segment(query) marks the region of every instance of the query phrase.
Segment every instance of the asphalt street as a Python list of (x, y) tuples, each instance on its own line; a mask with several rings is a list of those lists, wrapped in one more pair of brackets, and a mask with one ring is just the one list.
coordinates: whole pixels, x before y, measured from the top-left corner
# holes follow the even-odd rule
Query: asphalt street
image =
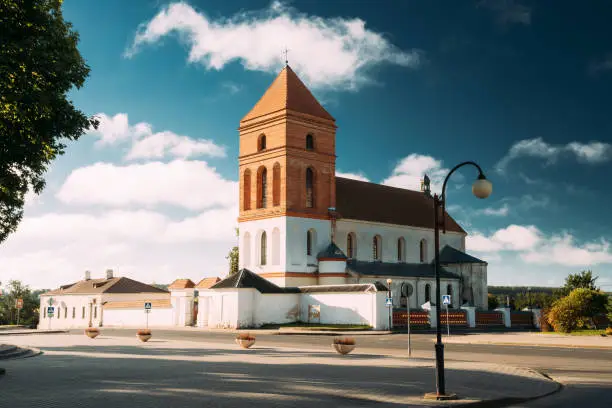
[[(555, 395), (519, 406), (525, 407), (573, 407), (581, 405), (587, 407), (609, 407), (612, 400), (612, 349), (577, 349), (556, 347), (487, 345), (473, 344), (446, 344), (445, 349), (445, 358), (450, 361), (470, 361), (503, 364), (534, 369), (546, 374), (564, 385), (562, 391)], [(372, 353), (408, 357), (408, 334), (393, 334), (391, 335), (367, 335), (356, 336), (358, 347)], [(319, 348), (329, 350), (331, 336), (319, 335), (289, 335), (257, 334), (257, 344), (263, 346), (300, 347)], [(231, 333), (194, 331), (154, 330), (154, 337), (162, 339), (180, 339), (192, 341), (231, 341), (235, 335)], [(435, 334), (411, 334), (412, 356), (424, 358), (433, 357), (433, 345)], [(105, 333), (112, 336), (134, 336), (134, 330), (124, 329), (105, 329)], [(452, 390), (452, 383), (447, 386)]]

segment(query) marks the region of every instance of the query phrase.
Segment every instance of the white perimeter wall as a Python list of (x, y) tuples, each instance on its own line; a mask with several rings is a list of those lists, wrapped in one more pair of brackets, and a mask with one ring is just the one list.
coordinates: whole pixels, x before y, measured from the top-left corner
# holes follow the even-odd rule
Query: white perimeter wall
[(253, 307), (254, 311), (253, 322), (254, 326), (258, 327), (265, 324), (282, 324), (296, 322), (299, 318), (299, 308), (300, 294), (262, 294), (256, 291)]
[[(327, 324), (366, 324), (374, 326), (376, 321), (376, 297), (375, 293), (309, 293), (302, 295), (300, 303), (300, 313), (304, 322), (307, 322), (308, 317), (309, 305), (320, 305), (320, 323)], [(316, 320), (311, 322), (317, 322)]]
[[(141, 308), (136, 309), (104, 309), (104, 327), (129, 327), (146, 328), (146, 312)], [(165, 327), (173, 325), (173, 308), (154, 308), (148, 315), (148, 327)]]

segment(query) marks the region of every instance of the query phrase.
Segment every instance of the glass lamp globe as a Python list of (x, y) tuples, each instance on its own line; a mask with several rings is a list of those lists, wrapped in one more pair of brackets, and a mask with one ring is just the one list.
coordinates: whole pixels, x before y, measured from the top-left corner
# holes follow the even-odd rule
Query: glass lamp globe
[(478, 198), (483, 199), (489, 197), (492, 192), (492, 184), (484, 175), (480, 175), (477, 180), (473, 183), (472, 190), (473, 194)]

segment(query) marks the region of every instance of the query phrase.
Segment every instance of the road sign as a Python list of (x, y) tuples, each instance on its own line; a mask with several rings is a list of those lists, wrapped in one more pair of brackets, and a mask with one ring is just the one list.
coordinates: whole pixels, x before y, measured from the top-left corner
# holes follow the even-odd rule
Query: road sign
[(16, 306), (14, 306), (18, 309), (22, 309), (23, 307), (23, 300), (22, 298), (18, 298), (17, 300), (16, 298)]
[(47, 309), (47, 314), (49, 317), (53, 317), (54, 313), (54, 308), (53, 306), (49, 306)]
[(450, 305), (451, 303), (451, 295), (442, 295), (442, 301), (443, 305)]
[(145, 302), (144, 305), (145, 310), (151, 310), (152, 308), (152, 303), (150, 302)]
[(387, 307), (391, 307), (393, 304), (392, 299), (391, 297), (387, 297), (385, 303), (385, 304)]

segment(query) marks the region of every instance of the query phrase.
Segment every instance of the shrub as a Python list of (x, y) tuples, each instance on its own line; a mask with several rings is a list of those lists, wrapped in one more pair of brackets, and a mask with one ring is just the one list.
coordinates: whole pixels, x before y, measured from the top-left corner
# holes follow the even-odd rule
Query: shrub
[(585, 288), (578, 288), (570, 292), (568, 296), (562, 298), (555, 301), (548, 314), (548, 321), (556, 331), (561, 332), (568, 333), (578, 328), (588, 327), (590, 325), (594, 325), (593, 317), (605, 308), (606, 295), (598, 291)]
[(499, 302), (496, 296), (490, 293), (488, 295), (488, 310), (493, 310), (499, 307)]
[(607, 327), (605, 331), (605, 334), (609, 336), (612, 336), (612, 327)]
[(549, 309), (543, 309), (540, 316), (539, 317), (539, 322), (540, 328), (542, 332), (551, 332), (552, 328), (548, 320)]
[(137, 331), (137, 335), (151, 335), (151, 333), (152, 333), (150, 329), (141, 329)]
[(355, 345), (356, 343), (354, 338), (349, 337), (345, 337), (343, 338), (335, 338), (334, 340), (334, 344), (347, 345)]

